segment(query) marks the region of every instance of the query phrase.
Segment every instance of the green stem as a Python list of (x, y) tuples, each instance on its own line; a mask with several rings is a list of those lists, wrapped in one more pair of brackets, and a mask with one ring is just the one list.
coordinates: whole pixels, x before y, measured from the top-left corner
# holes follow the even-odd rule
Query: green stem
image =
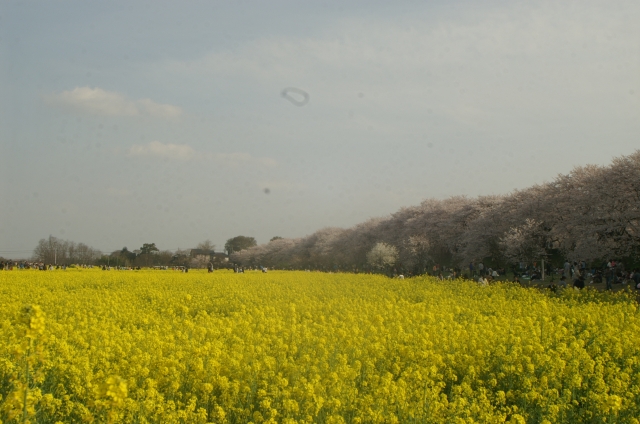
[(23, 399), (23, 412), (22, 421), (24, 424), (27, 420), (27, 405), (29, 385), (30, 374), (29, 365), (29, 359), (32, 342), (32, 339), (29, 339), (29, 345), (27, 351), (25, 369), (26, 367), (26, 380)]

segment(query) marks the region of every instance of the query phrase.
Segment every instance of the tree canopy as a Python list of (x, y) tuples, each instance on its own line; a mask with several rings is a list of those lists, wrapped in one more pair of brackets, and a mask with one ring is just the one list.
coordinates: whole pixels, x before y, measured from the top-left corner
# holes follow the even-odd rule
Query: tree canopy
[(398, 250), (393, 246), (380, 242), (375, 245), (367, 254), (367, 262), (374, 268), (380, 270), (388, 270), (395, 264), (398, 258)]
[(208, 239), (200, 243), (196, 246), (196, 249), (206, 250), (207, 251), (211, 251), (215, 250), (215, 245), (211, 242), (212, 241)]
[(258, 245), (254, 237), (237, 236), (227, 240), (225, 244), (225, 249), (229, 255), (230, 254), (251, 248)]
[(100, 257), (101, 253), (98, 249), (93, 248), (83, 243), (76, 243), (72, 241), (64, 240), (51, 236), (46, 239), (41, 239), (38, 244), (33, 253), (33, 259), (40, 262), (62, 264), (82, 263), (85, 264), (93, 263), (96, 259)]
[(610, 165), (576, 167), (568, 175), (560, 175), (550, 182), (514, 192), (503, 196), (482, 196), (475, 198), (457, 196), (442, 200), (429, 198), (417, 206), (403, 208), (387, 217), (372, 219), (350, 228), (325, 228), (303, 238), (274, 240), (268, 243), (235, 253), (232, 259), (237, 263), (297, 268), (340, 269), (364, 268), (369, 266), (368, 254), (378, 242), (395, 247), (398, 253), (397, 266), (417, 273), (423, 272), (430, 263), (463, 267), (474, 261), (505, 264), (521, 261), (531, 262), (546, 258), (594, 261), (613, 257), (640, 264), (640, 149), (631, 155), (615, 158)]
[(157, 252), (160, 250), (156, 247), (155, 243), (144, 243), (142, 247), (140, 248), (141, 254), (150, 254), (156, 252)]

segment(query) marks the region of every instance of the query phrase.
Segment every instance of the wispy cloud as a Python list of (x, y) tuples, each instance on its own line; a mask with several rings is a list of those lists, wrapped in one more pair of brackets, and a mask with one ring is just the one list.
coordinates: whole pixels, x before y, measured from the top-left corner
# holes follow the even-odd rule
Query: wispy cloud
[(152, 156), (171, 159), (184, 160), (191, 160), (195, 155), (195, 150), (186, 144), (174, 144), (170, 143), (164, 144), (158, 141), (153, 141), (144, 145), (135, 145), (131, 146), (128, 152), (128, 156)]
[(158, 141), (153, 141), (149, 143), (141, 145), (133, 145), (128, 150), (127, 155), (131, 157), (142, 156), (163, 158), (184, 161), (194, 160), (195, 161), (211, 161), (220, 164), (232, 167), (248, 164), (259, 165), (265, 167), (274, 167), (278, 164), (274, 159), (266, 157), (256, 157), (247, 153), (236, 152), (234, 153), (218, 153), (197, 151), (190, 146), (185, 144), (162, 143)]
[(204, 157), (212, 160), (232, 166), (236, 166), (248, 163), (258, 164), (267, 167), (273, 167), (277, 165), (277, 163), (274, 159), (266, 157), (255, 157), (246, 153), (216, 153), (212, 154), (205, 154)]
[(121, 93), (104, 90), (100, 88), (94, 88), (86, 87), (77, 87), (72, 90), (63, 91), (58, 93), (53, 93), (45, 96), (44, 101), (51, 106), (58, 107), (64, 107), (89, 113), (98, 115), (115, 116), (148, 116), (160, 118), (176, 118), (182, 114), (182, 108), (173, 105), (157, 103), (149, 99), (131, 99)]
[(176, 106), (168, 104), (162, 104), (154, 102), (149, 99), (142, 99), (137, 101), (137, 104), (142, 113), (152, 116), (168, 118), (172, 118), (180, 116), (182, 113), (182, 109)]
[[(426, 109), (432, 110), (441, 120), (484, 131), (486, 127), (500, 123), (520, 131), (517, 120), (528, 122), (533, 112), (555, 119), (561, 114), (570, 116), (578, 108), (592, 116), (601, 116), (602, 112), (629, 117), (638, 111), (631, 103), (637, 90), (638, 81), (631, 69), (637, 69), (640, 62), (633, 54), (640, 31), (632, 21), (640, 9), (632, 5), (633, 13), (608, 8), (604, 10), (588, 1), (583, 8), (564, 2), (540, 2), (533, 4), (514, 3), (508, 8), (475, 7), (451, 20), (430, 21), (426, 15), (406, 16), (397, 24), (381, 19), (349, 19), (337, 24), (326, 33), (313, 37), (267, 37), (249, 41), (231, 49), (214, 51), (194, 61), (170, 64), (170, 69), (176, 72), (213, 81), (212, 74), (243, 87), (284, 87), (297, 84), (309, 92), (314, 106), (358, 108), (374, 129), (386, 128), (398, 135), (398, 126), (387, 118), (399, 114), (408, 119), (423, 119)], [(366, 93), (364, 100), (354, 96), (359, 91)]]

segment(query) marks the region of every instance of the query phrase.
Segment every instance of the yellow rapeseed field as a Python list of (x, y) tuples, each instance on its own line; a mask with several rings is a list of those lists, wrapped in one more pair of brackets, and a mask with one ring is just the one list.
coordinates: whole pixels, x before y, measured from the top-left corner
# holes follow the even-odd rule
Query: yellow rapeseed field
[(486, 287), (470, 282), (442, 282), (428, 278), (393, 280), (381, 276), (287, 272), (234, 274), (230, 272), (110, 271), (68, 269), (64, 271), (0, 271), (0, 418), (2, 422), (247, 423), (315, 423), (414, 423), (557, 423), (637, 423), (640, 415), (640, 318), (636, 302), (623, 296), (567, 290), (560, 296), (505, 284)]

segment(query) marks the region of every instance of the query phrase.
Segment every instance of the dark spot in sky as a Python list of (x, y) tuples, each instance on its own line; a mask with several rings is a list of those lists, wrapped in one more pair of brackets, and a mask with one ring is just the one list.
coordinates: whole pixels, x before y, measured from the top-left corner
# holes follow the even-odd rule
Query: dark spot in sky
[(429, 142), (428, 144), (427, 142), (427, 147), (430, 148), (434, 147), (433, 146), (433, 143)]
[(309, 101), (310, 97), (308, 93), (300, 89), (292, 87), (289, 87), (282, 90), (281, 96), (289, 101), (293, 104), (297, 106), (302, 106), (306, 105)]
[(363, 98), (364, 96), (365, 95), (361, 92), (359, 92), (358, 95), (359, 98)]
[(264, 190), (263, 190), (265, 194), (269, 194), (270, 193), (270, 189), (268, 188), (264, 188)]

